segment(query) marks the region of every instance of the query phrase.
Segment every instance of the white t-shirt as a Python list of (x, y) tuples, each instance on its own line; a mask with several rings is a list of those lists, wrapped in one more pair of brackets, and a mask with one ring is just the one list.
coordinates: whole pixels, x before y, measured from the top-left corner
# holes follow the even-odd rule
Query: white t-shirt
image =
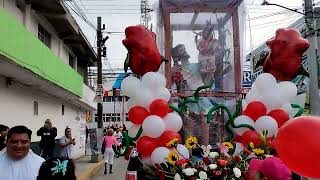
[(6, 180), (36, 180), (37, 176), (38, 176), (39, 170), (42, 164), (45, 160), (41, 157), (37, 155), (31, 150), (29, 150), (29, 152), (27, 156), (22, 159), (17, 161), (13, 160), (8, 157), (6, 149), (5, 149), (0, 152), (0, 175), (1, 179)]
[[(66, 157), (71, 158), (72, 156), (72, 144), (70, 144), (66, 146), (65, 147), (60, 149), (60, 156), (62, 157)], [(59, 144), (65, 145), (65, 144), (69, 143), (70, 140), (65, 136), (63, 136), (60, 140)]]
[(121, 142), (123, 137), (122, 133), (120, 131), (117, 133), (118, 132), (114, 132), (113, 136), (117, 139), (118, 142)]

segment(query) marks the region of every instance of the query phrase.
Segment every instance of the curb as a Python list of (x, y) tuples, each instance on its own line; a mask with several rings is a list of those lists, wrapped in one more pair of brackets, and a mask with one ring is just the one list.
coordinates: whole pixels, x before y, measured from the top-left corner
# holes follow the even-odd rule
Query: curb
[(96, 163), (87, 169), (80, 175), (77, 178), (77, 180), (90, 180), (90, 177), (94, 176), (104, 164), (104, 160), (99, 161), (98, 163)]

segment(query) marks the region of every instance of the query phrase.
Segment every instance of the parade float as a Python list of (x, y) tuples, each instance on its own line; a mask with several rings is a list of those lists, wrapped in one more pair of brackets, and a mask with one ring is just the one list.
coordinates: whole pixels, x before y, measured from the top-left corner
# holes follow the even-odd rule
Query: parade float
[[(302, 116), (303, 110), (302, 105), (290, 103), (297, 95), (297, 87), (290, 81), (298, 75), (301, 69), (301, 55), (309, 46), (308, 41), (302, 38), (299, 32), (293, 29), (279, 29), (273, 38), (267, 42), (271, 51), (264, 64), (265, 73), (259, 75), (244, 98), (239, 98), (231, 94), (241, 94), (240, 87), (240, 50), (239, 35), (233, 25), (233, 43), (218, 39), (224, 37), (220, 33), (217, 41), (211, 39), (215, 49), (212, 55), (201, 55), (201, 48), (197, 48), (197, 57), (200, 62), (183, 64), (192, 56), (185, 52), (186, 46), (179, 46), (176, 50), (173, 44), (166, 43), (165, 57), (161, 56), (157, 46), (155, 33), (142, 26), (132, 26), (125, 28), (126, 38), (122, 41), (128, 52), (125, 69), (131, 68), (133, 75), (124, 79), (121, 85), (121, 91), (130, 98), (128, 104), (128, 118), (134, 124), (129, 128), (128, 133), (123, 132), (125, 139), (125, 150), (120, 152), (114, 148), (117, 155), (124, 156), (128, 159), (132, 156), (130, 170), (138, 171), (139, 179), (244, 179), (259, 179), (290, 180), (293, 172), (304, 177), (320, 178), (320, 170), (319, 159), (320, 145), (317, 139), (320, 135), (320, 117)], [(235, 3), (227, 9), (226, 16), (219, 20), (218, 16), (210, 22), (205, 22), (200, 32), (194, 33), (202, 37), (209, 28), (213, 36), (215, 26), (213, 21), (220, 22), (226, 18), (224, 25), (230, 20), (236, 27), (237, 9), (241, 2)], [(204, 128), (195, 125), (202, 123), (203, 119), (214, 128)], [(204, 57), (211, 58), (214, 57), (214, 66), (208, 62), (201, 64)], [(166, 18), (173, 17), (167, 14), (175, 12), (173, 7), (163, 12)], [(163, 62), (166, 70), (164, 75), (158, 71)], [(166, 36), (166, 42), (172, 42), (172, 37), (171, 31)], [(172, 29), (179, 27), (190, 28), (189, 25), (171, 25)], [(196, 46), (201, 47), (201, 38), (196, 37)], [(213, 9), (206, 6), (197, 9), (207, 11)], [(212, 130), (216, 131), (216, 138), (210, 139)], [(193, 14), (193, 27), (198, 15)], [(196, 73), (190, 72), (193, 67), (200, 72)], [(231, 82), (234, 87), (224, 86)], [(189, 121), (193, 121), (193, 127), (190, 127)], [(163, 24), (169, 25), (168, 18)], [(184, 4), (184, 8), (188, 9), (188, 4)], [(180, 53), (181, 57), (177, 57), (175, 53)], [(211, 97), (218, 98), (212, 102)], [(213, 76), (204, 77), (208, 73)], [(200, 141), (198, 135), (203, 136)], [(202, 65), (208, 65), (205, 69)], [(185, 129), (187, 123), (189, 127)]]

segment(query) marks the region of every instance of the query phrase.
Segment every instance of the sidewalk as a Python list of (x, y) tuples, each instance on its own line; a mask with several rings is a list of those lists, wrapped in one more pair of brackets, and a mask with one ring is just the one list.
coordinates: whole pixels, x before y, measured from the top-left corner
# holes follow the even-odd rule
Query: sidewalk
[(123, 157), (119, 157), (121, 158), (115, 158), (114, 161), (113, 169), (114, 173), (110, 174), (109, 173), (105, 175), (103, 174), (104, 172), (104, 164), (101, 168), (96, 174), (96, 175), (91, 178), (91, 180), (107, 180), (105, 179), (112, 180), (123, 180), (125, 179), (126, 171), (128, 163)]
[(90, 180), (92, 176), (93, 176), (103, 167), (104, 163), (102, 160), (97, 163), (91, 163), (91, 156), (85, 156), (75, 161), (75, 167), (76, 167), (75, 171), (77, 178), (77, 180)]

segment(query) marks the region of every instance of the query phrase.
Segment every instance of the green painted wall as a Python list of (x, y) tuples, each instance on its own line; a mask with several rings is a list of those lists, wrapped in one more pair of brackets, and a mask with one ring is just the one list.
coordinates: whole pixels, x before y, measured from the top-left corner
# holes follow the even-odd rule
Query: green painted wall
[(82, 77), (76, 71), (66, 64), (60, 59), (32, 33), (25, 29), (25, 27), (18, 22), (15, 18), (11, 16), (2, 8), (0, 8), (0, 54), (7, 57), (16, 63), (30, 70), (36, 74), (49, 81), (69, 91), (78, 96), (82, 97), (83, 93), (83, 81)]

